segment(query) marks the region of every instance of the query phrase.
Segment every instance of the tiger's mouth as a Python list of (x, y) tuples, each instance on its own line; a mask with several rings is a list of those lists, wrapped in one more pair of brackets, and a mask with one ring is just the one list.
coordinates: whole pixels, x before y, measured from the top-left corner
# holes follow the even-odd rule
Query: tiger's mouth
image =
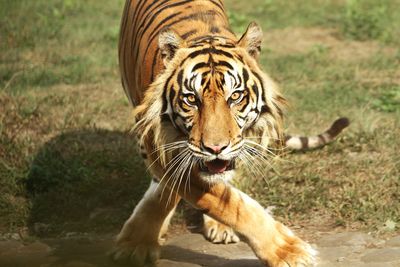
[(225, 172), (231, 170), (235, 169), (235, 160), (227, 160), (215, 159), (211, 161), (200, 161), (199, 167), (202, 172), (206, 172), (212, 174), (220, 174)]

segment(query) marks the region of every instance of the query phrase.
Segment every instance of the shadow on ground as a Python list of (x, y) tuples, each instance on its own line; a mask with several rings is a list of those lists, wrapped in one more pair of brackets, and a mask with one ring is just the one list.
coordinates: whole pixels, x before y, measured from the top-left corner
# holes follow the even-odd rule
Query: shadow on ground
[(37, 235), (42, 236), (65, 234), (73, 232), (103, 232), (118, 231), (142, 196), (149, 182), (148, 174), (138, 153), (132, 136), (124, 132), (90, 129), (65, 133), (52, 139), (43, 146), (34, 158), (27, 179), (27, 190), (31, 199), (32, 206), (29, 218), (29, 230)]
[[(52, 267), (106, 267), (129, 266), (129, 264), (116, 265), (107, 255), (113, 244), (113, 238), (109, 236), (92, 236), (88, 235), (71, 238), (44, 239), (31, 243), (24, 244), (14, 241), (0, 242), (0, 266), (9, 267), (24, 267), (28, 266), (33, 267), (45, 266)], [(157, 267), (198, 267), (202, 266), (213, 267), (257, 267), (262, 266), (247, 245), (243, 243), (228, 245), (218, 245), (207, 242), (201, 235), (195, 234), (183, 234), (185, 235), (176, 236), (169, 240), (167, 245), (162, 247), (161, 259), (156, 264)]]

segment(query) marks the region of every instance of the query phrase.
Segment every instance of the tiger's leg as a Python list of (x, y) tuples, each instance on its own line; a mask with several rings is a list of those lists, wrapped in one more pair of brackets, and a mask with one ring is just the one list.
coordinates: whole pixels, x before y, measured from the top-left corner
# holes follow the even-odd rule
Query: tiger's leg
[(208, 187), (198, 186), (191, 186), (191, 195), (183, 195), (186, 200), (202, 210), (208, 215), (229, 226), (242, 235), (262, 262), (267, 266), (279, 267), (310, 266), (314, 266), (316, 253), (311, 246), (297, 237), (286, 227), (282, 224), (274, 220), (270, 214), (259, 204), (247, 195), (235, 188), (223, 183), (216, 183)]
[(166, 188), (163, 192), (163, 187), (153, 181), (139, 203), (135, 208), (129, 219), (125, 222), (123, 227), (116, 239), (116, 248), (111, 253), (112, 260), (122, 263), (130, 263), (134, 266), (143, 266), (147, 263), (153, 264), (159, 257), (159, 249), (162, 242), (163, 242), (162, 235), (166, 233), (170, 219), (180, 198), (177, 194), (173, 193), (172, 197), (169, 202), (170, 191)]
[(205, 214), (203, 214), (203, 234), (207, 239), (213, 243), (221, 243), (225, 244), (232, 243), (238, 243), (240, 240), (232, 228), (219, 222), (216, 220)]

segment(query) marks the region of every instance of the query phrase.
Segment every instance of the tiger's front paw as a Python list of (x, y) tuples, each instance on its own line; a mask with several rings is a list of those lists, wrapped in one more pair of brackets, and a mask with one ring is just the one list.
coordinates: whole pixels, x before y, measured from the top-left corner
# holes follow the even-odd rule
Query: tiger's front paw
[(125, 242), (117, 245), (114, 250), (109, 253), (110, 258), (115, 262), (119, 264), (123, 264), (131, 266), (139, 267), (148, 266), (155, 266), (156, 261), (159, 259), (160, 251), (160, 245), (156, 244), (149, 245), (135, 244), (132, 242)]
[(317, 254), (316, 250), (315, 250), (307, 243), (298, 238), (295, 238), (277, 248), (275, 252), (276, 258), (274, 262), (271, 266), (284, 267), (307, 267), (316, 265), (316, 261), (315, 257)]
[(203, 233), (207, 240), (211, 241), (213, 243), (221, 243), (225, 244), (232, 243), (238, 243), (240, 240), (238, 236), (235, 233), (232, 228), (220, 223), (217, 221), (206, 215), (202, 216), (204, 217)]
[(270, 256), (267, 261), (269, 265), (267, 266), (276, 267), (300, 267), (316, 266), (316, 261), (317, 251), (313, 249), (310, 245), (294, 235), (290, 229), (279, 223), (277, 227), (279, 233), (274, 239), (273, 244), (268, 248)]

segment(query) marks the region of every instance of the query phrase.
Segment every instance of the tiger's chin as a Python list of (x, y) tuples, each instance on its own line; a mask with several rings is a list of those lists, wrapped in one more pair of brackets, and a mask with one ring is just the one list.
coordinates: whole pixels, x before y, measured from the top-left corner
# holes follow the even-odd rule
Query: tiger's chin
[(234, 177), (235, 171), (235, 159), (229, 160), (224, 160), (216, 159), (211, 161), (200, 161), (199, 168), (200, 172), (199, 173), (200, 178), (204, 181), (208, 183), (228, 182)]

